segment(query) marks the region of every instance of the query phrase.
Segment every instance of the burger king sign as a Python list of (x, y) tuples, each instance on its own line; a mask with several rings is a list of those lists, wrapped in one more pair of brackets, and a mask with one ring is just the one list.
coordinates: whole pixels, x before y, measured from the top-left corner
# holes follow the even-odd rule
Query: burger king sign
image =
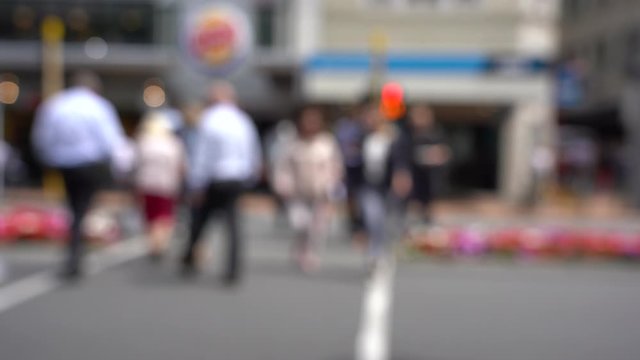
[(183, 32), (181, 42), (184, 52), (190, 62), (197, 70), (211, 74), (221, 76), (226, 75), (235, 69), (244, 62), (250, 53), (253, 42), (250, 23), (246, 14), (243, 10), (231, 4), (223, 3), (216, 3), (200, 6), (189, 9), (184, 19)]

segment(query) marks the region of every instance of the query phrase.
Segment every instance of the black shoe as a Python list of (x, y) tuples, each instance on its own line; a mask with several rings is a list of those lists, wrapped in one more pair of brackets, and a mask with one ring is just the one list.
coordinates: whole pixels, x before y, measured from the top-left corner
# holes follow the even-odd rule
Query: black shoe
[(224, 287), (230, 288), (238, 286), (240, 283), (240, 277), (236, 275), (225, 275), (221, 277), (221, 282)]
[(76, 282), (80, 280), (83, 276), (83, 274), (79, 267), (75, 266), (67, 266), (61, 270), (58, 275), (58, 276), (62, 281), (67, 282)]
[(151, 263), (156, 264), (160, 263), (163, 259), (164, 257), (164, 253), (160, 251), (153, 251), (148, 254), (148, 259)]
[(188, 255), (184, 256), (181, 262), (181, 275), (184, 277), (192, 277), (196, 275), (197, 271), (194, 260), (192, 255)]

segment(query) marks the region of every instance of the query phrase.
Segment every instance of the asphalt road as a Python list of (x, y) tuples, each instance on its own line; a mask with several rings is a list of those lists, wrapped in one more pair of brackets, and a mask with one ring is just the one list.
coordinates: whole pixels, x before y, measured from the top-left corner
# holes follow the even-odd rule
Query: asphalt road
[(396, 280), (392, 340), (394, 359), (410, 360), (419, 359), (450, 360), (566, 360), (609, 359), (630, 360), (640, 358), (640, 313), (636, 310), (640, 300), (640, 270), (636, 267), (595, 264), (588, 265), (582, 264), (560, 265), (556, 264), (517, 264), (503, 263), (430, 264), (406, 265), (400, 269)]
[[(105, 268), (79, 285), (56, 287), (0, 313), (0, 358), (13, 360), (30, 359), (72, 360), (79, 359), (165, 359), (282, 360), (292, 359), (331, 360), (354, 359), (357, 340), (363, 324), (363, 307), (368, 277), (358, 254), (339, 241), (342, 236), (336, 235), (327, 250), (324, 269), (311, 277), (298, 273), (287, 260), (288, 239), (291, 234), (267, 220), (259, 219), (247, 224), (248, 246), (248, 268), (246, 280), (240, 287), (229, 290), (218, 285), (215, 255), (200, 277), (189, 282), (180, 278), (172, 257), (159, 266), (139, 258)], [(640, 356), (640, 311), (640, 267), (631, 265), (522, 263), (489, 261), (445, 262), (431, 260), (410, 263), (398, 262), (391, 284), (392, 301), (387, 329), (389, 335), (390, 359), (405, 360), (603, 360), (637, 360)], [(24, 270), (0, 287), (0, 292), (22, 277), (54, 269), (51, 257), (42, 256), (40, 265)], [(5, 255), (13, 265), (39, 256), (14, 256), (9, 251)], [(214, 246), (213, 254), (219, 253), (219, 247)]]

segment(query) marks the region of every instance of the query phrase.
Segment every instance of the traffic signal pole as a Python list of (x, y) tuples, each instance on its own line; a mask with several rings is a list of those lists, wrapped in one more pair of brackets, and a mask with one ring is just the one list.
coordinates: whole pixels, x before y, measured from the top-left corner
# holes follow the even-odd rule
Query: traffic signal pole
[[(64, 88), (64, 54), (63, 50), (65, 27), (60, 17), (48, 15), (44, 19), (41, 26), (42, 48), (42, 95), (43, 101), (57, 93)], [(63, 192), (63, 186), (60, 174), (51, 170), (45, 172), (43, 181), (45, 195), (54, 199), (61, 199)]]
[(386, 58), (388, 47), (388, 35), (383, 29), (376, 29), (371, 34), (369, 40), (371, 59), (370, 90), (372, 96), (375, 99), (380, 97), (379, 92), (385, 80), (386, 66)]

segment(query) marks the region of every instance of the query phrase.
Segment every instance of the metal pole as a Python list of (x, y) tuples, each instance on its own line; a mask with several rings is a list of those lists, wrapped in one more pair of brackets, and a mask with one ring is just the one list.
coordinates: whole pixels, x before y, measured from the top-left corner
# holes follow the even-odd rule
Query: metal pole
[[(59, 17), (50, 15), (44, 18), (41, 27), (42, 49), (42, 90), (43, 100), (48, 98), (63, 89), (64, 85), (64, 59), (63, 46), (65, 29), (63, 21)], [(60, 174), (51, 170), (44, 173), (44, 194), (57, 200), (62, 198), (64, 193)]]
[(386, 32), (382, 29), (375, 29), (370, 35), (369, 42), (372, 65), (371, 71), (370, 86), (371, 94), (374, 98), (378, 96), (381, 87), (384, 82), (386, 67), (385, 63), (388, 44), (388, 37)]

